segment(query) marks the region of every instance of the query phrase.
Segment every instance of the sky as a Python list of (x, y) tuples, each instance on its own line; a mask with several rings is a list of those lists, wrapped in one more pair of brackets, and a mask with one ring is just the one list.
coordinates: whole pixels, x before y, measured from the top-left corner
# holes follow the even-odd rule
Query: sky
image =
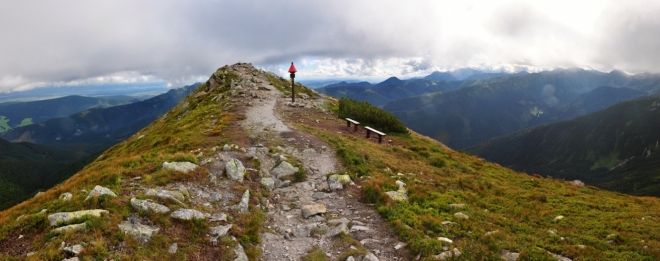
[(175, 1), (163, 0), (115, 0), (111, 1), (79, 0), (27, 0), (23, 1), (0, 1), (0, 93), (40, 88), (47, 92), (51, 86), (164, 82), (173, 88), (205, 80), (220, 66), (248, 61), (257, 67), (285, 76), (290, 63), (294, 62), (298, 70), (297, 79), (351, 78), (380, 79), (390, 76), (413, 77), (465, 67), (494, 71), (534, 71), (557, 68), (578, 67), (607, 71), (618, 69), (629, 73), (660, 72), (660, 1), (578, 1), (519, 1), (363, 0), (306, 1), (302, 0), (256, 0), (252, 1), (204, 0)]

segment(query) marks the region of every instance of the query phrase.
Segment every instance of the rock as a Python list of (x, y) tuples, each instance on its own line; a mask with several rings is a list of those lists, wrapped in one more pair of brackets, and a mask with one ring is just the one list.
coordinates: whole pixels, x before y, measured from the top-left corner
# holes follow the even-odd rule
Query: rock
[(495, 231), (490, 231), (485, 233), (484, 236), (490, 236), (496, 233), (500, 233), (499, 232), (498, 230), (493, 230)]
[(556, 222), (557, 221), (564, 219), (565, 217), (561, 215), (559, 215), (557, 216), (552, 220)]
[(223, 221), (227, 221), (227, 215), (223, 213), (215, 213), (217, 214), (212, 214), (209, 219), (209, 222), (216, 222)]
[(247, 256), (244, 251), (244, 249), (241, 244), (237, 244), (237, 246), (233, 249), (234, 253), (234, 261), (249, 261)]
[(572, 180), (574, 181), (570, 181), (569, 183), (574, 185), (577, 186), (583, 187), (585, 185), (582, 181), (578, 180)]
[(455, 257), (460, 257), (462, 253), (458, 250), (460, 249), (454, 248), (453, 247), (453, 251), (452, 249), (454, 256)]
[(463, 209), (465, 206), (465, 204), (449, 204), (449, 207), (460, 209)]
[(349, 256), (345, 261), (356, 261), (353, 256)]
[(333, 174), (335, 175), (330, 175), (327, 180), (330, 191), (334, 191), (343, 189), (343, 185), (347, 184), (352, 182), (349, 175), (341, 175)]
[(62, 248), (62, 249), (67, 255), (72, 256), (78, 256), (84, 249), (82, 245), (78, 244), (71, 246)]
[(399, 186), (399, 189), (396, 191), (403, 194), (406, 194), (407, 192), (406, 188), (405, 190), (405, 186), (406, 184), (405, 183), (399, 180), (398, 180), (394, 183)]
[(449, 221), (442, 221), (441, 224), (444, 225), (450, 225), (457, 224), (457, 223)]
[(397, 250), (398, 250), (406, 246), (407, 244), (402, 242), (398, 242), (395, 246), (394, 249)]
[(328, 191), (329, 193), (330, 189), (330, 188), (327, 182), (322, 182), (321, 184), (317, 186), (317, 190), (320, 191)]
[(306, 205), (301, 208), (301, 211), (303, 218), (308, 218), (314, 215), (321, 214), (323, 214), (327, 212), (325, 205), (321, 204), (314, 204), (310, 205)]
[(312, 198), (316, 200), (318, 200), (326, 198), (328, 195), (327, 193), (321, 192), (315, 192), (312, 194)]
[(282, 182), (279, 186), (281, 188), (287, 187), (291, 186), (292, 182), (290, 180), (286, 180)]
[(135, 199), (137, 198), (131, 198), (130, 203), (133, 208), (139, 211), (161, 214), (170, 212), (170, 209), (166, 206), (156, 203), (145, 200)]
[(408, 200), (408, 196), (405, 194), (401, 193), (397, 191), (387, 191), (389, 192), (385, 192), (392, 200), (400, 202), (407, 202)]
[(184, 220), (186, 221), (194, 219), (205, 219), (205, 217), (203, 213), (199, 211), (192, 209), (178, 209), (170, 214), (170, 218), (171, 217), (178, 220)]
[(370, 230), (369, 229), (369, 228), (365, 226), (355, 225), (354, 225), (350, 228), (350, 232), (353, 232), (362, 231), (362, 232)]
[(462, 213), (462, 212), (458, 212), (454, 214), (455, 217), (461, 219), (469, 219), (469, 216), (465, 214)]
[(243, 195), (240, 202), (235, 206), (233, 207), (239, 211), (239, 213), (247, 212), (249, 208), (249, 199), (250, 195), (249, 190), (246, 190)]
[(129, 235), (135, 238), (139, 243), (144, 244), (148, 243), (153, 235), (157, 233), (161, 229), (153, 226), (144, 225), (139, 223), (135, 223), (128, 221), (124, 221), (117, 225), (119, 229), (125, 233), (123, 234)]
[(158, 189), (159, 190), (153, 189), (148, 189), (145, 193), (146, 196), (155, 197), (159, 198), (159, 199), (167, 201), (168, 200), (173, 202), (181, 206), (185, 206), (185, 205), (182, 201), (185, 199), (184, 194), (178, 191), (173, 191)]
[(350, 223), (350, 222), (351, 221), (344, 217), (343, 217), (339, 219), (335, 219), (329, 220), (328, 219), (327, 224), (331, 225), (344, 224), (346, 225)]
[(68, 258), (61, 260), (64, 261), (77, 261), (81, 260), (77, 257), (71, 257), (73, 258)]
[(336, 226), (331, 228), (327, 231), (326, 236), (330, 237), (334, 237), (339, 235), (342, 234), (349, 234), (349, 230), (347, 224), (348, 223), (340, 223), (340, 224)]
[(227, 144), (224, 145), (222, 150), (226, 152), (231, 151), (231, 146)]
[(570, 258), (560, 255), (549, 252), (548, 253), (554, 257), (559, 261), (573, 261)]
[(69, 201), (71, 200), (73, 195), (71, 194), (73, 193), (65, 192), (60, 195), (58, 199), (61, 200), (65, 201)]
[(502, 250), (501, 254), (501, 258), (507, 261), (517, 261), (518, 258), (520, 254), (519, 253), (511, 252), (507, 250)]
[(295, 173), (299, 171), (299, 168), (295, 167), (288, 162), (286, 161), (282, 161), (278, 166), (271, 170), (271, 174), (273, 175), (277, 178), (281, 178), (287, 176), (293, 175)]
[(178, 245), (177, 243), (173, 243), (169, 248), (168, 251), (170, 254), (174, 254), (176, 253), (178, 249)]
[(266, 187), (269, 191), (271, 191), (273, 190), (275, 186), (275, 182), (273, 178), (262, 178), (260, 183)]
[(25, 255), (28, 257), (32, 256), (36, 254), (36, 252), (30, 252)]
[(450, 239), (445, 237), (438, 237), (437, 239), (440, 241), (445, 242), (451, 244), (453, 243), (453, 240)]
[(107, 195), (113, 197), (117, 197), (117, 195), (109, 189), (98, 185), (96, 185), (93, 190), (89, 193), (85, 200), (85, 201), (91, 199), (89, 198), (98, 197), (103, 195)]
[(193, 163), (189, 162), (164, 162), (162, 165), (163, 170), (178, 171), (185, 173), (187, 173), (196, 169), (197, 165)]
[(86, 223), (81, 223), (79, 224), (74, 224), (61, 227), (57, 228), (51, 230), (52, 233), (62, 233), (66, 231), (85, 231), (87, 227)]
[(74, 220), (82, 218), (84, 216), (89, 215), (93, 217), (102, 217), (100, 215), (110, 213), (106, 210), (98, 209), (92, 210), (85, 210), (73, 212), (60, 212), (49, 215), (48, 218), (51, 226), (57, 226), (62, 223), (68, 223)]
[(229, 178), (236, 181), (242, 182), (244, 178), (246, 170), (241, 161), (232, 158), (232, 159), (228, 161), (225, 165), (225, 170)]
[(219, 237), (226, 236), (228, 232), (232, 227), (234, 225), (230, 224), (229, 225), (212, 227), (209, 228), (211, 236), (215, 237)]
[(365, 255), (363, 259), (361, 260), (366, 261), (376, 261), (380, 260), (372, 253), (368, 253), (370, 254)]
[(314, 224), (299, 225), (294, 228), (292, 233), (294, 237), (302, 238), (311, 236), (310, 235), (312, 230), (319, 227), (317, 226), (319, 225), (312, 223)]

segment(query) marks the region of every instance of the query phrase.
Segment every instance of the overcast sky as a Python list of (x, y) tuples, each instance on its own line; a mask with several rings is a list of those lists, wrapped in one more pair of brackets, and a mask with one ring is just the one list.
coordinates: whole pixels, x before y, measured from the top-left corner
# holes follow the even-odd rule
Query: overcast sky
[(0, 92), (55, 85), (166, 81), (173, 87), (206, 80), (211, 73), (221, 66), (238, 62), (251, 62), (256, 66), (285, 76), (290, 62), (295, 62), (299, 71), (298, 79), (327, 78), (383, 78), (389, 76), (409, 77), (462, 67), (512, 71), (545, 69), (575, 66), (606, 71), (618, 69), (631, 73), (660, 72), (660, 1), (498, 1), (391, 1), (387, 0), (277, 1), (163, 1), (136, 0), (116, 1), (25, 0), (0, 2)]

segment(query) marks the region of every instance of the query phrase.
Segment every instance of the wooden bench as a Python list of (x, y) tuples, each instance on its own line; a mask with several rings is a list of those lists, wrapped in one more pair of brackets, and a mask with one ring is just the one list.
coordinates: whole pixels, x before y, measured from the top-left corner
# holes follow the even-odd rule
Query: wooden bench
[(381, 143), (382, 143), (382, 137), (385, 136), (386, 136), (386, 134), (372, 128), (367, 126), (367, 127), (364, 128), (368, 131), (367, 132), (366, 138), (370, 138), (370, 133), (373, 132), (377, 134), (378, 136), (378, 142)]
[(360, 124), (360, 123), (356, 121), (349, 118), (345, 118), (345, 119), (347, 122), (347, 127), (351, 127), (350, 126), (352, 122), (354, 126), (354, 131), (358, 131), (358, 127)]

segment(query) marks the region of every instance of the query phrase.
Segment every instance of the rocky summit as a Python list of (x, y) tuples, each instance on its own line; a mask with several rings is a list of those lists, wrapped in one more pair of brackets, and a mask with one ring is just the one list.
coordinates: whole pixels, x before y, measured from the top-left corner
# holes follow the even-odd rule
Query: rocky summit
[[(561, 181), (518, 173), (469, 155), (451, 150), (439, 143), (413, 132), (404, 134), (389, 133), (381, 144), (374, 135), (367, 139), (365, 130), (347, 127), (339, 101), (297, 84), (295, 102), (291, 98), (291, 82), (277, 75), (254, 68), (251, 64), (240, 63), (220, 68), (204, 83), (175, 107), (127, 140), (109, 149), (71, 178), (43, 193), (0, 213), (0, 260), (385, 260), (605, 260), (610, 259), (651, 260), (660, 258), (659, 228), (655, 224), (660, 215), (660, 204), (656, 198), (637, 198)], [(360, 119), (372, 128), (381, 129), (378, 122)]]

